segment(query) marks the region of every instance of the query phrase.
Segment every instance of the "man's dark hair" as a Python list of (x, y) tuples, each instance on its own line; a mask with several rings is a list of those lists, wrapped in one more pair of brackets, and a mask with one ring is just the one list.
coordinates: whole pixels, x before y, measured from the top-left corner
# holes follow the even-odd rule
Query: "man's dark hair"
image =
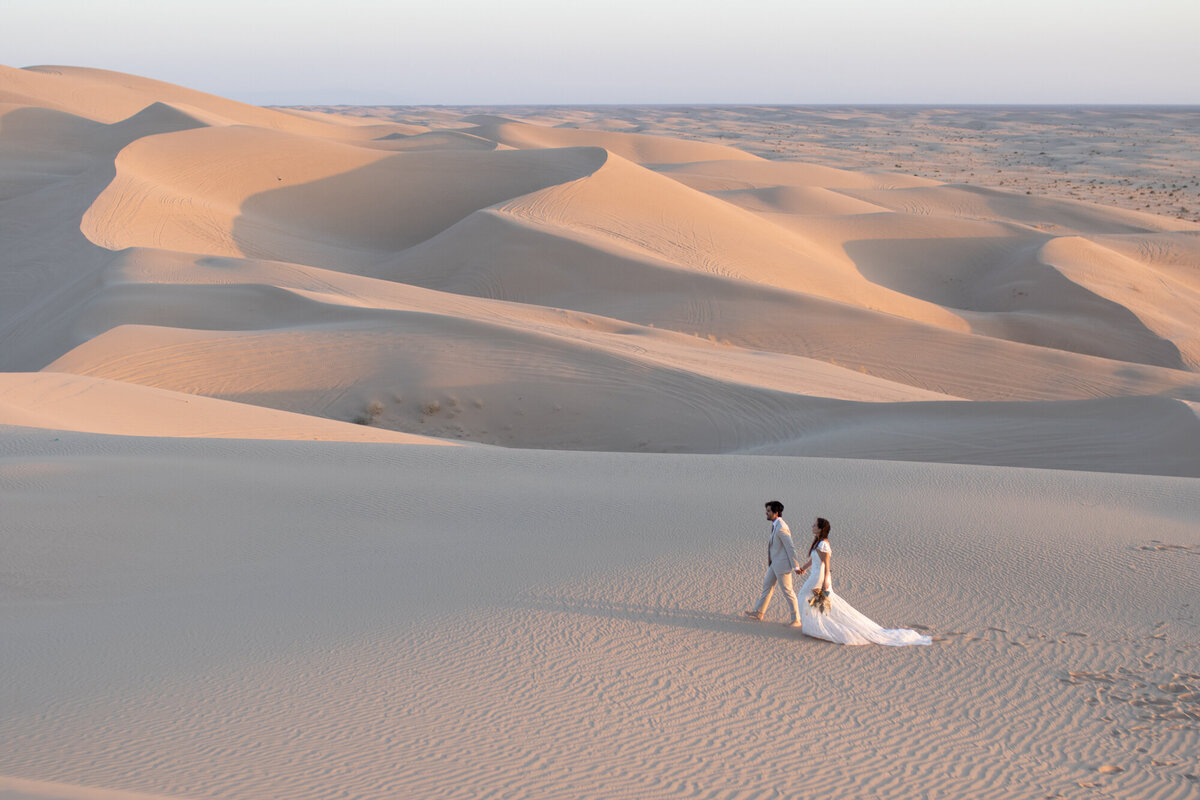
[(774, 513), (778, 515), (781, 515), (784, 509), (784, 505), (780, 501), (772, 500), (765, 503), (765, 507), (769, 509)]

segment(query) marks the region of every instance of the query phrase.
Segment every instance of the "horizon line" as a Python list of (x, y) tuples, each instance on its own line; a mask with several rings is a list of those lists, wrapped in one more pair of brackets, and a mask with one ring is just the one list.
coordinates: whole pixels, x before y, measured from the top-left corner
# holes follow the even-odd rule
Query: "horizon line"
[(707, 102), (601, 102), (591, 103), (503, 102), (441, 103), (347, 102), (271, 103), (261, 106), (271, 108), (292, 108), (304, 106), (342, 107), (437, 108), (684, 108), (690, 107), (721, 108), (912, 108), (1059, 108), (1200, 109), (1200, 103), (1030, 102), (827, 102), (823, 103), (724, 102)]

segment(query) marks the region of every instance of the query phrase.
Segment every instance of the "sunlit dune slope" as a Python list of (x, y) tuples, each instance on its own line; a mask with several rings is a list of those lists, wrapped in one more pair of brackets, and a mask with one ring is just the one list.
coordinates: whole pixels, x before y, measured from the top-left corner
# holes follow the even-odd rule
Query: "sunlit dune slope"
[(129, 383), (49, 372), (32, 373), (0, 373), (0, 425), (106, 434), (117, 436), (258, 439), (435, 444), (448, 444), (442, 441), (369, 426), (369, 412), (356, 425), (249, 405), (241, 405), (208, 397), (181, 394)]

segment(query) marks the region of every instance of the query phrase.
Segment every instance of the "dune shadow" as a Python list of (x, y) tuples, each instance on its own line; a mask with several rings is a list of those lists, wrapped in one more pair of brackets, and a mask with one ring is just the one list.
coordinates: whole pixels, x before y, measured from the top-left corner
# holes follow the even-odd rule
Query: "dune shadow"
[(1051, 238), (1040, 234), (1020, 237), (934, 238), (885, 238), (847, 241), (843, 248), (863, 277), (878, 285), (962, 314), (973, 333), (1098, 357), (1185, 371), (1188, 367), (1177, 345), (1153, 331), (1130, 309), (1069, 278), (1060, 269), (1041, 260), (1040, 249)]
[(318, 179), (293, 182), (292, 171), (303, 171), (304, 151), (292, 155), (276, 166), (278, 184), (249, 195), (242, 203), (229, 235), (244, 256), (313, 265), (345, 272), (355, 272), (431, 238), (475, 212), (518, 197), (586, 177), (603, 165), (607, 155), (597, 147), (550, 150), (483, 150), (474, 149), (416, 150), (392, 153), (358, 167)]
[(0, 114), (0, 200), (5, 220), (0, 266), (3, 288), (0, 293), (0, 369), (7, 371), (38, 371), (81, 342), (68, 322), (103, 284), (102, 274), (112, 257), (112, 250), (90, 237), (83, 227), (89, 211), (117, 176), (116, 159), (123, 148), (141, 137), (191, 128), (201, 124), (158, 102), (123, 120), (109, 124), (50, 108), (20, 107)]

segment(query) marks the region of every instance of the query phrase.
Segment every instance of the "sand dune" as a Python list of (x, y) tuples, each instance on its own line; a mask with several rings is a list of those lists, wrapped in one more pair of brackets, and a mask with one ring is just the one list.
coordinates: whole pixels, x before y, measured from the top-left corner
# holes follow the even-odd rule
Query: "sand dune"
[(1200, 304), (1200, 274), (1195, 270), (1164, 270), (1124, 254), (1110, 246), (1113, 242), (1108, 238), (1099, 241), (1078, 237), (1060, 237), (1047, 243), (1038, 254), (1040, 259), (1057, 270), (1075, 284), (1083, 287), (1125, 310), (1149, 330), (1154, 332), (1177, 353), (1174, 360), (1192, 370), (1200, 366), (1200, 331), (1195, 324), (1195, 310)]
[[(167, 289), (103, 286), (108, 250), (134, 247), (203, 255), (278, 260), (478, 296), (574, 310), (705, 337), (743, 349), (826, 360), (919, 390), (972, 399), (1054, 399), (1193, 391), (1195, 305), (1186, 270), (1152, 287), (1153, 268), (1132, 292), (1118, 290), (1130, 265), (1119, 257), (1099, 270), (1073, 267), (1068, 247), (1108, 247), (1097, 240), (1153, 234), (1169, 243), (1182, 223), (1143, 214), (967, 187), (941, 186), (927, 179), (748, 158), (731, 148), (659, 137), (533, 125), (499, 117), (466, 117), (443, 128), (358, 121), (356, 140), (334, 119), (305, 114), (305, 128), (260, 124), (248, 109), (152, 82), (120, 82), (111, 75), (69, 70), (59, 75), (19, 74), (23, 87), (40, 83), (63, 106), (62, 80), (145, 93), (148, 105), (115, 124), (65, 118), (62, 150), (93, 154), (92, 182), (74, 187), (83, 232), (94, 242), (71, 297), (56, 296), (58, 314), (34, 314), (10, 339), (41, 343), (43, 366), (110, 326), (131, 322), (238, 331), (350, 320), (314, 307), (294, 313), (298, 300), (270, 282), (219, 293), (192, 288), (193, 301)], [(355, 301), (364, 308), (377, 305), (377, 283)], [(879, 348), (877, 343), (897, 337), (923, 345)], [(876, 343), (868, 357), (858, 340)]]
[(238, 124), (324, 136), (369, 136), (371, 126), (364, 127), (362, 120), (325, 117), (321, 119), (252, 106), (172, 84), (138, 76), (97, 69), (63, 66), (39, 66), (22, 69), (0, 66), (0, 103), (16, 105), (49, 108), (105, 123), (115, 123), (132, 116), (155, 103), (166, 104), (221, 120), (228, 124)]
[[(216, 399), (152, 389), (131, 383), (46, 372), (34, 373), (0, 373), (0, 425), (129, 436), (247, 439), (284, 439), (440, 444), (447, 442), (356, 424), (341, 423), (254, 406), (240, 405)], [(369, 413), (364, 413), (362, 423), (370, 422)]]
[(797, 235), (738, 207), (689, 188), (614, 156), (590, 177), (575, 184), (554, 187), (499, 205), (498, 210), (521, 219), (531, 219), (604, 236), (677, 265), (724, 277), (806, 293), (863, 306), (876, 302), (890, 312), (923, 320), (949, 321), (950, 314), (941, 309), (860, 279), (852, 265), (806, 237)]
[(843, 191), (848, 195), (910, 214), (1010, 220), (1053, 233), (1133, 233), (1149, 231), (1178, 231), (1195, 230), (1195, 225), (1186, 221), (1140, 212), (1089, 203), (1028, 196), (986, 187), (963, 185), (940, 185), (886, 190), (848, 188)]
[[(632, 330), (617, 347), (596, 337), (566, 339), (556, 331), (534, 331), (425, 313), (403, 312), (335, 327), (230, 333), (130, 326), (111, 329), (47, 368), (345, 420), (363, 416), (372, 404), (379, 406), (378, 424), (410, 432), (510, 446), (704, 453), (743, 451), (936, 461), (1200, 476), (1200, 420), (1184, 402), (1162, 398), (1118, 398), (1113, 400), (1007, 404), (948, 402), (884, 403), (878, 398), (902, 396), (900, 388), (826, 365), (774, 359), (763, 363), (756, 386), (735, 379), (732, 360), (716, 355), (705, 364), (690, 363), (669, 344), (657, 347)], [(829, 399), (839, 394), (871, 398), (867, 403)], [(815, 389), (827, 397), (801, 394)]]
[(424, 150), (492, 150), (503, 149), (497, 142), (472, 134), (452, 130), (450, 131), (427, 131), (418, 134), (395, 132), (379, 137), (374, 143), (382, 149), (403, 151)]
[[(859, 172), (905, 172), (938, 182), (996, 187), (1026, 195), (1098, 203), (1200, 223), (1200, 133), (1195, 126), (1195, 107), (1033, 106), (678, 106), (559, 106), (476, 107), (455, 109), (459, 114), (504, 114), (546, 126), (655, 134), (733, 146), (777, 163), (799, 161)], [(337, 111), (368, 121), (450, 122), (443, 107), (341, 107)]]
[[(612, 237), (500, 213), (494, 209), (472, 215), (442, 234), (405, 251), (396, 262), (379, 270), (382, 276), (445, 291), (583, 311), (696, 334), (740, 346), (827, 360), (896, 382), (971, 399), (995, 400), (1072, 398), (1167, 392), (1197, 385), (1194, 372), (1167, 370), (1024, 344), (1023, 340), (1064, 339), (1086, 352), (1120, 339), (1109, 322), (1121, 312), (1101, 300), (1093, 304), (1106, 315), (1097, 320), (1050, 314), (956, 312), (959, 323), (1010, 334), (1006, 339), (950, 330), (796, 292), (685, 268)], [(1165, 351), (1169, 363), (1177, 363), (1163, 342), (1126, 314), (1145, 348), (1134, 351), (1140, 361), (1151, 358), (1145, 351)], [(974, 249), (996, 248), (995, 242), (956, 239), (947, 247), (960, 257)], [(897, 259), (888, 265), (894, 276), (904, 265), (903, 248), (897, 248)], [(1001, 249), (1021, 253), (1021, 241), (1002, 240)], [(1057, 288), (1072, 291), (1091, 297), (1059, 279)], [(919, 246), (911, 249), (917, 270), (921, 265)], [(1096, 332), (1099, 343), (1084, 338), (1087, 332)], [(994, 293), (1002, 297), (1014, 291), (1005, 287)], [(1052, 281), (1058, 274), (1046, 269), (1045, 278)], [(637, 294), (625, 289), (636, 282)], [(476, 255), (485, 247), (487, 259)]]
[(472, 211), (559, 182), (577, 179), (602, 163), (603, 153), (596, 150), (568, 150), (531, 158), (519, 152), (479, 153), (457, 151), (391, 155), (377, 150), (246, 127), (201, 130), (147, 139), (123, 151), (116, 164), (117, 178), (94, 203), (83, 221), (84, 234), (109, 250), (137, 246), (221, 255), (244, 255), (320, 264), (355, 263), (380, 252), (392, 252), (430, 237)]
[(464, 132), (513, 148), (538, 150), (571, 147), (599, 147), (623, 158), (639, 164), (654, 165), (673, 164), (717, 160), (758, 161), (756, 157), (737, 149), (706, 143), (632, 133), (609, 133), (603, 131), (545, 127), (527, 124), (502, 117), (470, 116), (463, 120), (476, 125)]
[[(1144, 212), (885, 171), (877, 160), (777, 161), (736, 149), (798, 111), (693, 109), (541, 109), (492, 115), (450, 108), (372, 110), (368, 116), (257, 108), (148, 79), (83, 68), (0, 69), (0, 97), (0, 535), (0, 797), (83, 800), (450, 797), (895, 797), (1190, 796), (1200, 773), (1195, 554), (1200, 553), (1200, 227)], [(779, 625), (741, 621), (761, 579), (762, 502), (779, 496), (799, 539), (817, 513), (833, 519), (837, 591), (882, 624), (920, 627), (935, 638), (931, 648), (834, 648)], [(875, 147), (892, 163), (913, 144), (898, 134)], [(853, 112), (829, 111), (830, 124), (862, 127)]]
[(812, 215), (835, 216), (854, 214), (875, 213), (888, 210), (880, 206), (851, 198), (833, 189), (817, 186), (792, 186), (781, 185), (756, 188), (734, 189), (713, 189), (708, 191), (716, 197), (756, 213), (783, 225), (803, 226), (803, 222), (795, 217)]
[(684, 184), (705, 192), (724, 191), (775, 186), (828, 188), (846, 194), (852, 189), (888, 192), (902, 188), (937, 186), (937, 182), (903, 174), (862, 172), (835, 168), (818, 164), (766, 161), (728, 161), (718, 160), (657, 166), (656, 170)]
[[(37, 107), (10, 112), (3, 144), (90, 159), (88, 168), (32, 192), (40, 220), (57, 192), (72, 195), (85, 245), (65, 221), (26, 238), (32, 251), (51, 235), (73, 243), (71, 291), (32, 289), (8, 335), (24, 361), (42, 353), (41, 367), (347, 421), (382, 403), (377, 423), (394, 429), (511, 446), (700, 452), (799, 452), (809, 446), (863, 454), (845, 428), (894, 425), (926, 443), (938, 420), (989, 432), (941, 437), (941, 447), (903, 444), (877, 448), (875, 456), (1113, 470), (1122, 462), (1150, 472), (1193, 474), (1191, 463), (1151, 447), (1119, 432), (1080, 437), (1069, 416), (1036, 404), (1100, 398), (1146, 398), (1110, 408), (1154, 418), (1152, 428), (1191, 442), (1187, 415), (1154, 413), (1154, 397), (1200, 398), (1194, 365), (1196, 304), (1189, 267), (1195, 233), (1173, 232), (1183, 223), (1125, 211), (958, 186), (902, 175), (765, 161), (723, 146), (635, 134), (533, 125), (501, 117), (428, 118), (415, 125), (303, 115), (300, 127), (185, 90), (69, 70), (51, 77), (51, 101), (65, 107), (62, 80), (146, 94), (146, 106), (114, 123)], [(1166, 271), (1111, 248), (1127, 236), (1181, 264)], [(1107, 431), (1113, 412), (1084, 405), (1092, 430)], [(931, 402), (950, 406), (867, 408), (853, 404)], [(14, 259), (13, 276), (37, 275), (31, 262)], [(35, 136), (39, 125), (59, 131), (43, 146)], [(985, 454), (998, 429), (1013, 439)], [(959, 400), (1002, 402), (1003, 406), (956, 407)], [(453, 402), (485, 405), (431, 413)], [(43, 79), (20, 74), (25, 89)]]
[[(806, 415), (803, 394), (792, 395), (774, 386), (856, 397), (934, 397), (823, 363), (800, 359), (763, 359), (756, 372), (739, 373), (740, 361), (720, 352), (720, 345), (679, 343), (669, 334), (636, 331), (569, 336), (551, 326), (488, 322), (456, 316), (407, 311), (373, 312), (339, 325), (238, 333), (122, 326), (97, 337), (47, 368), (343, 419), (355, 417), (373, 400), (385, 404), (379, 423), (397, 428), (500, 444), (536, 447), (567, 441), (574, 448), (698, 452), (735, 450), (783, 435)], [(831, 401), (817, 397), (819, 407)]]

